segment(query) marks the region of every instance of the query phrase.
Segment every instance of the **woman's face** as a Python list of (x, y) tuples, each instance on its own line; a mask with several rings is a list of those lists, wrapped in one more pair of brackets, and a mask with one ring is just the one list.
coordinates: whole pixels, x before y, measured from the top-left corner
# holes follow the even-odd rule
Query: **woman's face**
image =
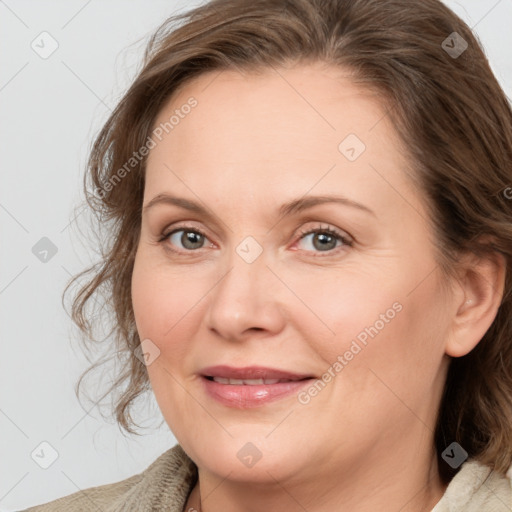
[[(338, 481), (343, 470), (353, 475), (385, 460), (391, 479), (425, 452), (431, 455), (433, 430), (447, 367), (445, 352), (453, 310), (434, 256), (433, 235), (422, 198), (409, 183), (410, 166), (400, 152), (390, 120), (376, 98), (351, 83), (338, 69), (317, 65), (306, 65), (248, 75), (227, 71), (204, 74), (185, 85), (161, 111), (155, 124), (157, 136), (148, 158), (141, 232), (132, 281), (133, 303), (137, 327), (147, 355), (149, 378), (161, 411), (180, 444), (202, 470), (240, 480), (267, 481), (335, 475)], [(258, 381), (282, 377), (294, 382)]]

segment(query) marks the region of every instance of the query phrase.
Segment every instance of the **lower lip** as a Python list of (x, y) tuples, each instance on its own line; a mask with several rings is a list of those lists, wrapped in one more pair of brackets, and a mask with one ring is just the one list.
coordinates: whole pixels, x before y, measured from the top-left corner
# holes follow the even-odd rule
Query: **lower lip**
[(250, 385), (242, 385), (222, 384), (206, 378), (207, 377), (201, 377), (207, 393), (219, 402), (227, 406), (240, 409), (251, 408), (257, 407), (286, 397), (294, 393), (298, 393), (301, 388), (310, 383), (314, 379), (306, 379), (298, 381), (283, 382), (274, 384)]

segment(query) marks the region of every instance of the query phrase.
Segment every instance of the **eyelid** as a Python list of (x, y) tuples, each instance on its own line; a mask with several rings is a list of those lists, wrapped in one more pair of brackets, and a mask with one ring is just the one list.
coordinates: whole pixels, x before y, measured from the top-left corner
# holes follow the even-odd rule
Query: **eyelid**
[(344, 231), (340, 230), (329, 225), (324, 226), (319, 226), (307, 229), (301, 229), (298, 234), (301, 239), (309, 234), (314, 233), (328, 233), (338, 237), (340, 239), (347, 243), (354, 243), (354, 238)]

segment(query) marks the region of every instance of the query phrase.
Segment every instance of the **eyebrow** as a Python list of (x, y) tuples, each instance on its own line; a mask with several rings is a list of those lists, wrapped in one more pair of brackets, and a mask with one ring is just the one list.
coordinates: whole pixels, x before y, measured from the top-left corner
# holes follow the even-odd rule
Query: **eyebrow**
[[(308, 196), (292, 200), (280, 206), (278, 212), (281, 217), (284, 217), (299, 213), (305, 210), (321, 204), (334, 203), (354, 208), (376, 217), (375, 212), (366, 206), (362, 204), (342, 196), (321, 195), (319, 196)], [(157, 195), (144, 206), (142, 210), (146, 211), (158, 204), (165, 204), (174, 205), (209, 218), (213, 217), (206, 208), (194, 201), (164, 193)]]

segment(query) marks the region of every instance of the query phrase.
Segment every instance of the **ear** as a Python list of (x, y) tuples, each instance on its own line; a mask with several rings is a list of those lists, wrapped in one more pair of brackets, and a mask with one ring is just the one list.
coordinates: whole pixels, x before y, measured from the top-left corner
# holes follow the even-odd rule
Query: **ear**
[(457, 290), (454, 294), (454, 316), (445, 350), (447, 355), (454, 357), (460, 357), (465, 355), (475, 348), (492, 324), (495, 318), (503, 297), (504, 292), (506, 269), (506, 258), (500, 253), (494, 252), (482, 257), (472, 254), (464, 255), (460, 262), (460, 273), (457, 282)]

